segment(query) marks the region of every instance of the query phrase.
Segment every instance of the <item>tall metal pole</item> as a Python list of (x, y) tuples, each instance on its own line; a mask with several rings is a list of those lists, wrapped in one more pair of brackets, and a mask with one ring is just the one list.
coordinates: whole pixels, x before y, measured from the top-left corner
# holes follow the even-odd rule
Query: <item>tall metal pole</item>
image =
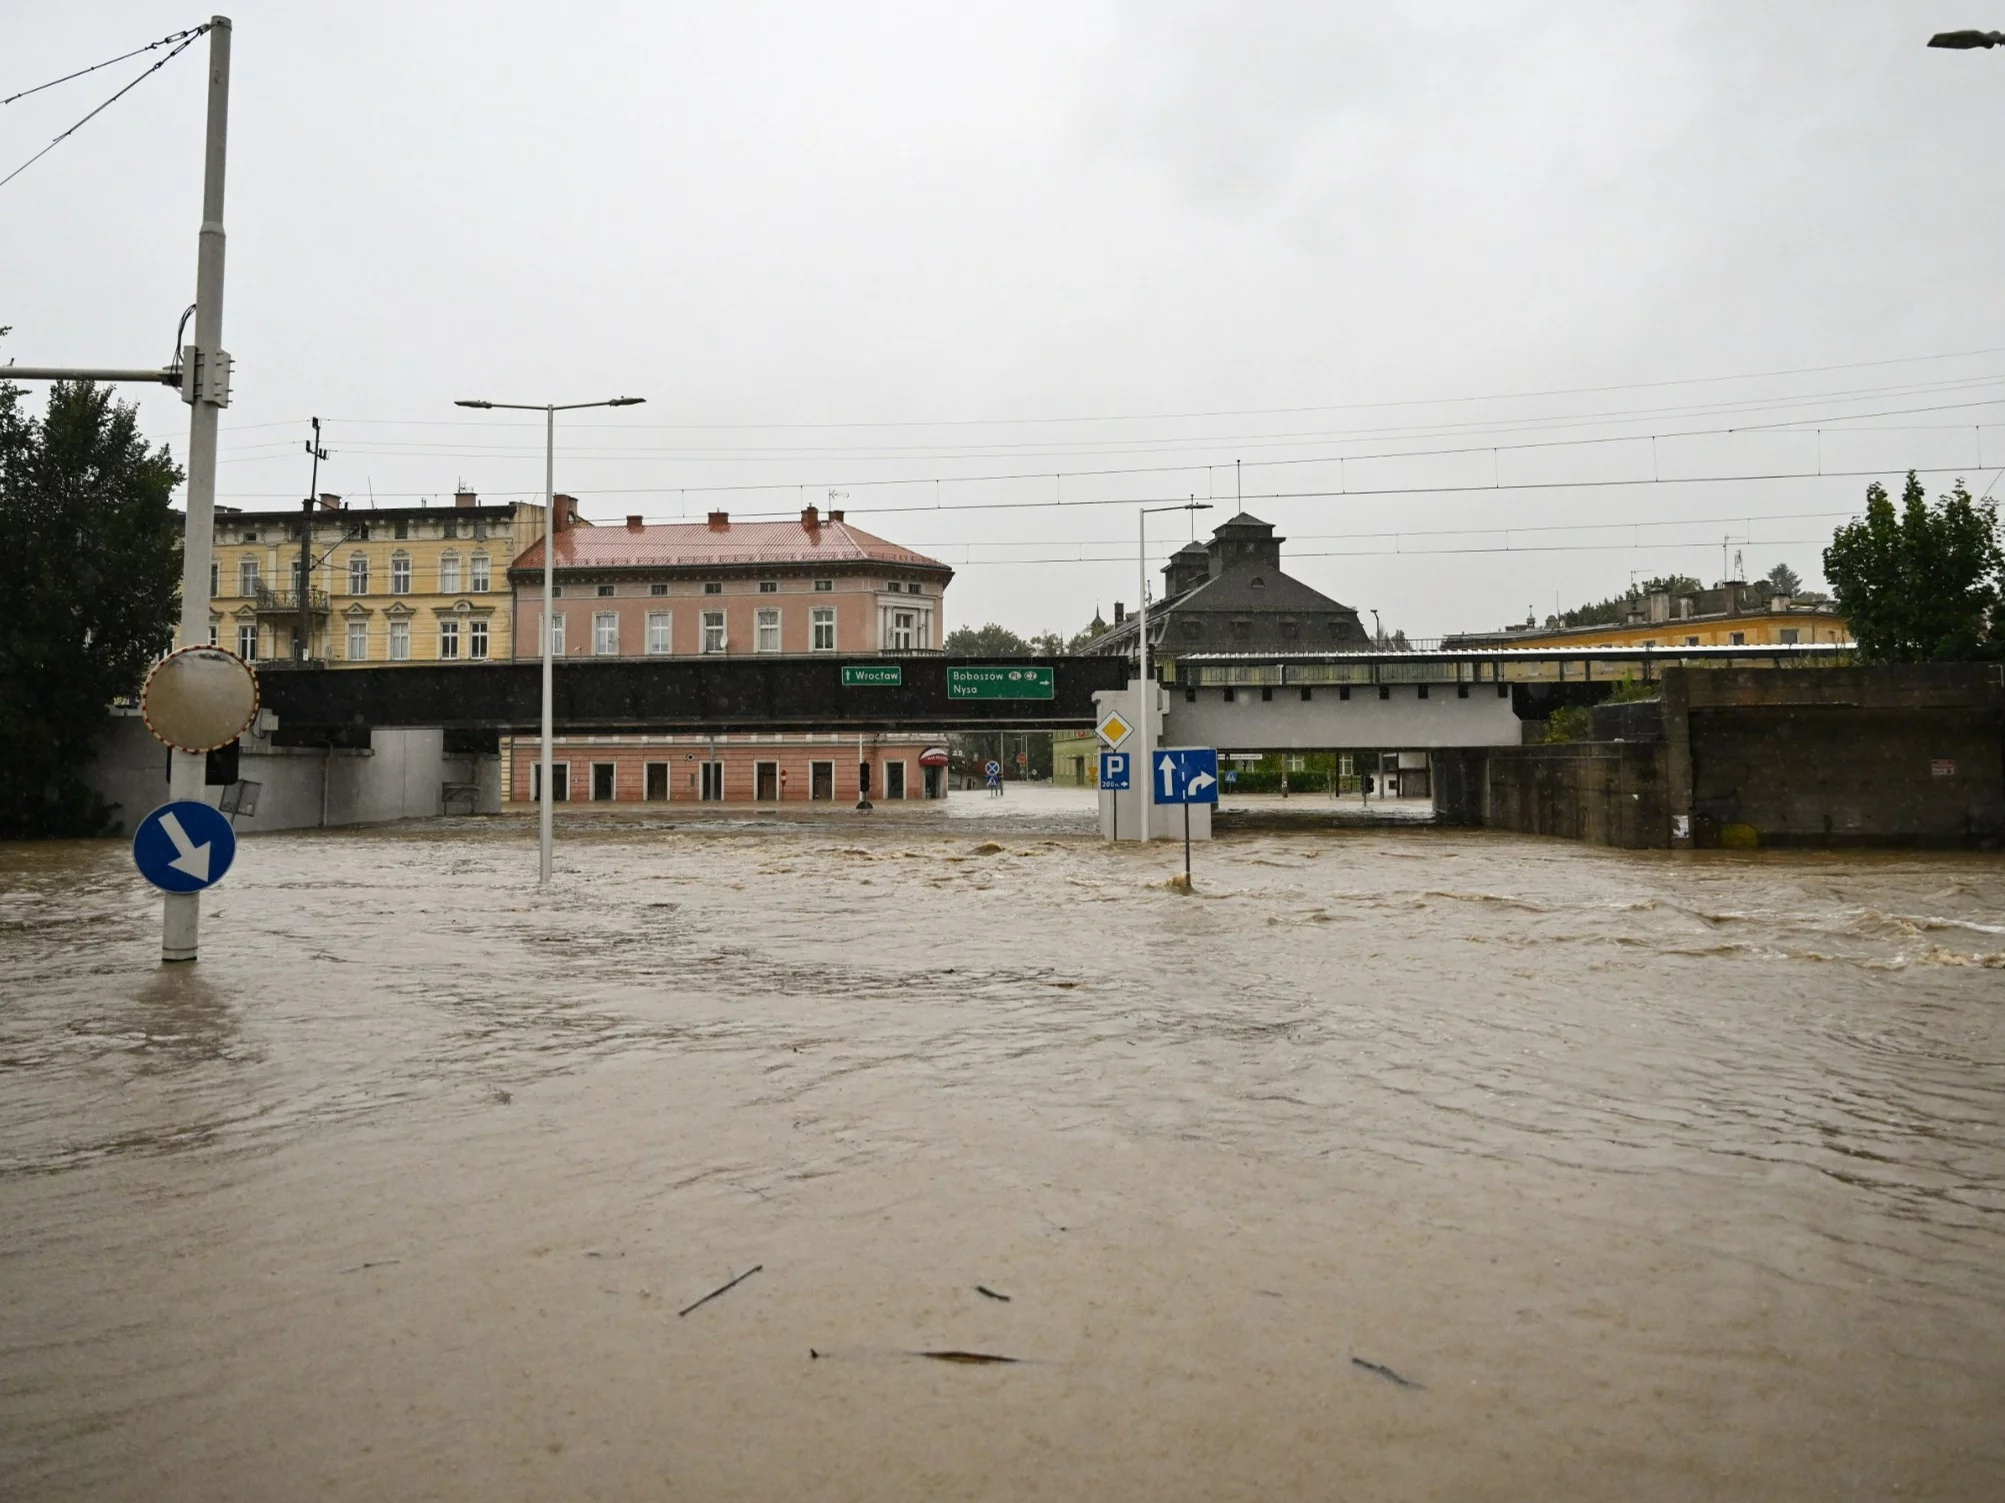
[[(1152, 698), (1149, 681), (1147, 620), (1146, 508), (1138, 512), (1138, 598), (1137, 617), (1138, 643), (1140, 763), (1140, 818), (1138, 839), (1146, 843), (1152, 838), (1153, 769), (1152, 764)], [(1131, 774), (1131, 786), (1136, 781)]]
[[(206, 364), (200, 375), (213, 377), (221, 346), (225, 258), (224, 201), (229, 77), (232, 22), (217, 15), (211, 20), (202, 219), (199, 232), (194, 357)], [(207, 645), (210, 609), (209, 576), (212, 551), (219, 411), (228, 394), (214, 380), (198, 381), (192, 408), (188, 457), (180, 645)], [(196, 960), (199, 936), (199, 894), (164, 895), (162, 959), (169, 962)], [(169, 800), (200, 799), (204, 793), (204, 756), (177, 751), (170, 753)]]
[(293, 659), (304, 664), (311, 656), (310, 578), (312, 567), (312, 527), (317, 498), (317, 471), (319, 462), (326, 456), (320, 444), (320, 421), (317, 416), (310, 419), (314, 437), (307, 445), (312, 461), (309, 495), (303, 506), (303, 516), (300, 561), (298, 575), (297, 616)]
[(554, 501), (554, 419), (555, 405), (546, 407), (546, 511), (545, 562), (542, 625), (541, 718), (541, 795), (539, 813), (540, 870), (539, 885), (548, 885), (552, 876), (553, 816), (553, 718), (554, 557), (557, 531)]

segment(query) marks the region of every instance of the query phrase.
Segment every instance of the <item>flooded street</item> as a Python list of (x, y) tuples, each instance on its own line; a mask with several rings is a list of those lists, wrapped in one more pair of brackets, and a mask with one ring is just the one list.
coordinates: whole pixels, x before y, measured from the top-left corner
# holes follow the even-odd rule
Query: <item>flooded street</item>
[(1195, 897), (1168, 888), (1182, 849), (1105, 846), (1085, 832), (1084, 801), (1012, 794), (874, 816), (561, 819), (556, 885), (537, 897), (532, 821), (511, 818), (253, 837), (205, 908), (200, 967), (159, 969), (159, 905), (118, 842), (0, 846), (0, 1464), (10, 1497), (45, 1499), (947, 1498), (1996, 1499), (2005, 1492), (2005, 877), (1998, 857), (1625, 852), (1472, 831), (1256, 831), (1197, 848)]

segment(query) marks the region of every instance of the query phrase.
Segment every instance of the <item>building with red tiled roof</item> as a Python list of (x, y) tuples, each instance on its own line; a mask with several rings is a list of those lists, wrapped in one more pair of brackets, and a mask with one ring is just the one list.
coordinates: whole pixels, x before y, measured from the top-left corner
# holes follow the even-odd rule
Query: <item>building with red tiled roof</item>
[[(621, 525), (593, 525), (577, 518), (574, 499), (558, 496), (552, 617), (553, 654), (563, 658), (773, 654), (857, 657), (939, 651), (945, 638), (944, 592), (954, 573), (946, 564), (847, 524), (843, 512), (806, 507), (795, 521), (735, 522), (718, 510), (702, 522), (647, 525), (636, 515)], [(553, 795), (562, 800), (839, 800), (945, 796), (944, 737), (793, 735), (783, 737), (622, 736), (560, 739), (554, 755)], [(513, 654), (525, 660), (541, 656), (544, 546), (540, 539), (515, 558), (507, 573), (515, 607)], [(520, 738), (510, 749), (506, 786), (515, 801), (536, 797), (535, 742)]]
[[(560, 498), (555, 565), (555, 651), (564, 657), (912, 652), (938, 650), (944, 640), (943, 595), (954, 571), (937, 560), (847, 524), (842, 512), (805, 507), (798, 521), (732, 522), (725, 511), (712, 512), (704, 523), (647, 524), (630, 516), (624, 526), (595, 526), (571, 520), (575, 509)], [(541, 538), (516, 558), (508, 573), (518, 606), (514, 650), (517, 657), (538, 657), (544, 558)]]

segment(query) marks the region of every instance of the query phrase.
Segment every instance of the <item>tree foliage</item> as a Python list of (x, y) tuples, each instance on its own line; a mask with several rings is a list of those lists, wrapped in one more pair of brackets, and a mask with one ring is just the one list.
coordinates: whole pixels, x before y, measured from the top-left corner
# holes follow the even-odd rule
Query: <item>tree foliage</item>
[(112, 823), (113, 810), (87, 788), (81, 776), (115, 698), (136, 692), (153, 660), (171, 644), (178, 614), (182, 524), (169, 499), (182, 474), (165, 447), (152, 449), (136, 431), (136, 407), (116, 402), (110, 389), (87, 382), (55, 384), (39, 422), (22, 410), (22, 389), (0, 382), (0, 600), (0, 739), (10, 764), (0, 783), (0, 838), (102, 834)]
[(1899, 513), (1883, 487), (1876, 482), (1868, 488), (1865, 515), (1838, 529), (1823, 556), (1824, 573), (1865, 660), (1885, 662), (1960, 661), (2005, 657), (1997, 616), (2005, 558), (2001, 553), (1995, 506), (1972, 498), (1962, 481), (1931, 505), (1914, 472), (1908, 473)]
[(1678, 596), (1694, 594), (1702, 588), (1700, 581), (1690, 576), (1675, 574), (1650, 578), (1632, 585), (1622, 594), (1546, 617), (1546, 628), (1618, 625), (1625, 621), (1636, 602), (1651, 594), (1662, 593)]
[(980, 627), (959, 627), (949, 633), (944, 642), (944, 650), (949, 656), (1023, 657), (1032, 655), (1032, 645), (1017, 633), (997, 623), (989, 622)]
[(1802, 591), (1802, 579), (1786, 562), (1777, 562), (1760, 583), (1767, 585), (1770, 594), (1795, 596)]

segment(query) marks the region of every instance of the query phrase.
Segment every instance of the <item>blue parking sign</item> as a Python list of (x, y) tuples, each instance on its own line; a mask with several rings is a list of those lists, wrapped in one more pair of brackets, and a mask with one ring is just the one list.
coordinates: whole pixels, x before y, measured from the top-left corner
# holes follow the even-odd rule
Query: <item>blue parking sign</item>
[(1131, 757), (1127, 752), (1102, 751), (1100, 755), (1100, 776), (1099, 787), (1104, 790), (1123, 791), (1131, 788)]
[(1219, 783), (1217, 750), (1211, 748), (1166, 748), (1153, 755), (1151, 783), (1153, 802), (1157, 804), (1217, 804)]

